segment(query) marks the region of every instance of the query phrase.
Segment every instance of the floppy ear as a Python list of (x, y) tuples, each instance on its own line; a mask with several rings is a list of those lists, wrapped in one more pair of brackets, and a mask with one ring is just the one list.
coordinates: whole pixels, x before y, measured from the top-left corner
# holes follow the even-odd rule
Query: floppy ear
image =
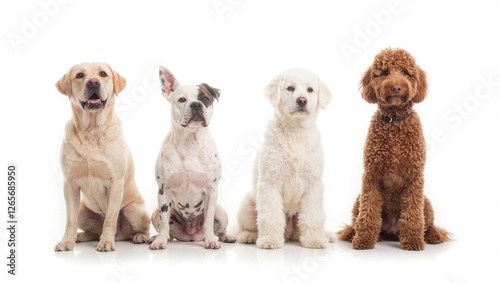
[(161, 85), (162, 90), (162, 94), (168, 101), (170, 98), (170, 94), (175, 91), (175, 90), (180, 84), (170, 71), (166, 68), (160, 65), (159, 70), (159, 74)]
[(114, 90), (113, 91), (115, 95), (117, 95), (125, 88), (126, 84), (126, 80), (115, 71), (108, 65), (107, 65), (110, 70), (111, 70), (113, 77), (113, 86)]
[(414, 103), (419, 103), (423, 101), (426, 97), (427, 95), (428, 85), (425, 71), (424, 71), (418, 66), (417, 65), (416, 72), (416, 94), (412, 99)]
[(265, 88), (265, 96), (271, 103), (275, 108), (279, 103), (280, 99), (280, 91), (282, 83), (282, 79), (281, 76), (276, 76)]
[(71, 97), (71, 80), (70, 78), (71, 70), (66, 73), (59, 79), (55, 85), (58, 90), (61, 94), (68, 95), (66, 96)]
[(219, 89), (212, 87), (205, 83), (203, 83), (198, 86), (201, 88), (207, 91), (218, 101), (221, 93), (220, 89)]
[(319, 98), (319, 106), (324, 110), (331, 100), (332, 95), (329, 89), (324, 82), (318, 79), (319, 83), (319, 88), (318, 92)]
[(370, 83), (372, 79), (372, 72), (371, 67), (369, 67), (364, 74), (360, 82), (361, 95), (363, 99), (370, 103), (376, 103), (377, 101), (376, 95), (374, 90)]

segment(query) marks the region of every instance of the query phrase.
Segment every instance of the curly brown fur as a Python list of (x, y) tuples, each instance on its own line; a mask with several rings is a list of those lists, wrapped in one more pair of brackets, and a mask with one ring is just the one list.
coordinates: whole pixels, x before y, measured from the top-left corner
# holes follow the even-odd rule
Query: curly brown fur
[(426, 74), (416, 63), (414, 58), (405, 50), (388, 48), (381, 51), (375, 58), (373, 63), (363, 75), (360, 85), (362, 97), (368, 102), (378, 104), (378, 109), (372, 117), (364, 149), (364, 173), (362, 179), (362, 190), (355, 203), (352, 212), (352, 226), (347, 226), (336, 234), (342, 240), (351, 241), (354, 249), (373, 249), (378, 240), (399, 240), (404, 250), (423, 250), (426, 244), (438, 244), (450, 239), (448, 233), (434, 225), (434, 214), (430, 202), (423, 194), (424, 178), (424, 170), (426, 154), (425, 142), (419, 117), (412, 109), (414, 103), (418, 103), (424, 100), (427, 94), (427, 85)]

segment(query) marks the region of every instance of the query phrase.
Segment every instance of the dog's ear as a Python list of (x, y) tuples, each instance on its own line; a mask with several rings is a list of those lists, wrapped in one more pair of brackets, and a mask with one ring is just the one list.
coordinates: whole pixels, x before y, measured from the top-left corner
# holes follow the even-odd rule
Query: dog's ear
[(361, 95), (363, 99), (370, 103), (376, 103), (377, 101), (375, 91), (371, 85), (372, 75), (372, 71), (370, 66), (365, 72), (360, 82)]
[(120, 75), (113, 69), (108, 65), (107, 65), (110, 70), (111, 70), (113, 78), (113, 91), (115, 95), (118, 95), (125, 87), (127, 82), (126, 82), (125, 78), (124, 78)]
[(268, 84), (265, 88), (265, 96), (271, 103), (275, 108), (279, 103), (280, 99), (280, 92), (282, 83), (282, 79), (281, 76), (276, 76), (272, 81), (268, 83)]
[(331, 100), (332, 96), (331, 92), (324, 82), (319, 79), (318, 78), (319, 86), (318, 92), (319, 98), (319, 106), (324, 110)]
[(71, 97), (71, 80), (70, 78), (72, 69), (66, 73), (59, 79), (55, 85), (59, 92), (70, 97)]
[(423, 101), (426, 97), (427, 95), (428, 85), (425, 71), (424, 71), (418, 66), (417, 65), (415, 74), (416, 76), (416, 93), (412, 100), (413, 100), (414, 103), (419, 103)]
[(166, 68), (160, 65), (159, 70), (159, 75), (161, 84), (162, 94), (167, 100), (170, 100), (170, 94), (175, 91), (175, 90), (180, 84), (170, 71)]
[(198, 86), (203, 90), (205, 90), (212, 95), (218, 102), (221, 93), (220, 89), (215, 88), (205, 83), (203, 83)]

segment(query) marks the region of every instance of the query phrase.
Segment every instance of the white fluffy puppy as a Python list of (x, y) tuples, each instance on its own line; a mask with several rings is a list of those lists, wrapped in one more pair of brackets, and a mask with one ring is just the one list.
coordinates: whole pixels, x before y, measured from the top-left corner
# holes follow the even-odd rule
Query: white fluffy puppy
[(275, 115), (268, 125), (263, 145), (258, 154), (254, 165), (253, 190), (243, 200), (238, 214), (239, 230), (236, 240), (241, 243), (256, 243), (259, 248), (274, 249), (283, 247), (285, 240), (299, 241), (306, 248), (325, 248), (328, 241), (324, 231), (323, 186), (322, 180), (323, 170), (323, 153), (319, 131), (316, 125), (316, 120), (321, 108), (325, 108), (331, 99), (330, 91), (317, 75), (308, 70), (295, 68), (283, 72), (272, 80), (265, 89), (265, 96), (275, 108)]

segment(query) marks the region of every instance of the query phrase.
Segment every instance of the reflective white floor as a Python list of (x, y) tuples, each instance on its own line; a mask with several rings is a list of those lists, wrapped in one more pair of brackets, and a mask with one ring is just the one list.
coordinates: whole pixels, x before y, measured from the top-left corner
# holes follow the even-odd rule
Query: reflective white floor
[[(440, 245), (427, 245), (425, 251), (411, 252), (401, 250), (398, 242), (379, 242), (374, 250), (356, 251), (351, 248), (350, 243), (337, 241), (324, 250), (303, 249), (298, 243), (287, 243), (282, 250), (260, 250), (254, 245), (232, 244), (223, 244), (220, 250), (205, 250), (201, 242), (170, 242), (166, 250), (150, 251), (147, 245), (137, 245), (127, 242), (118, 242), (116, 252), (102, 253), (94, 251), (98, 242), (79, 243), (73, 251), (56, 253), (48, 250), (45, 255), (32, 255), (41, 261), (39, 267), (41, 276), (53, 279), (71, 279), (71, 282), (143, 282), (158, 280), (165, 282), (192, 282), (210, 280), (221, 280), (221, 282), (339, 282), (433, 282), (452, 283), (475, 282), (498, 282), (499, 278), (494, 260), (498, 258), (498, 250), (485, 249), (456, 240)], [(37, 272), (36, 265), (30, 263), (30, 270), (23, 270), (23, 265), (19, 267), (21, 275), (15, 279), (29, 278)]]

